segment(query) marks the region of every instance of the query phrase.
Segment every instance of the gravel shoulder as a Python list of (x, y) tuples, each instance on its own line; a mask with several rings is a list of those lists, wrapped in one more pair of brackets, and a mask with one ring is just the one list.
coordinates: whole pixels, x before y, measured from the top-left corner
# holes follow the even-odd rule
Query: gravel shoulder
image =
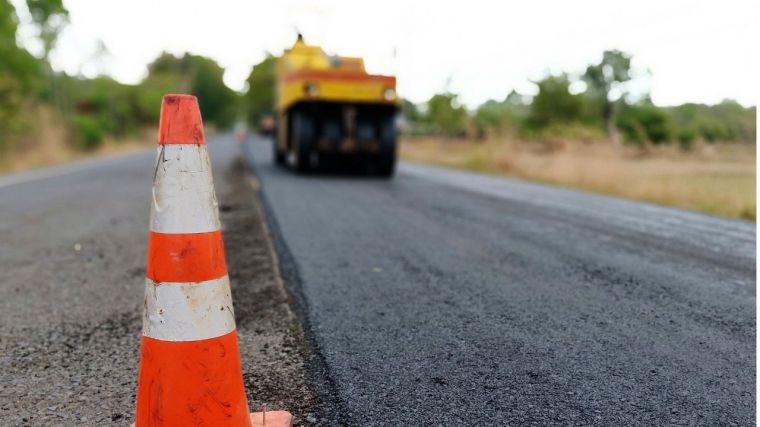
[(305, 360), (308, 354), (301, 325), (290, 307), (290, 298), (280, 277), (276, 257), (255, 187), (258, 183), (248, 175), (247, 167), (242, 160), (237, 159), (228, 174), (229, 191), (223, 198), (220, 207), (228, 263), (233, 290), (233, 296), (243, 364), (244, 379), (251, 410), (259, 411), (264, 403), (271, 409), (286, 409), (295, 415), (296, 425), (311, 424), (318, 419), (311, 413), (314, 397), (307, 384)]

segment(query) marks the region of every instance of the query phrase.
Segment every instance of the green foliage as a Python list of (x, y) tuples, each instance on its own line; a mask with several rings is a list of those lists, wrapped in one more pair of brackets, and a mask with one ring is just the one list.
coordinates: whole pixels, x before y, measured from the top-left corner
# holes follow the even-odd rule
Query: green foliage
[(224, 70), (212, 59), (191, 55), (184, 55), (190, 59), (195, 68), (193, 75), (194, 79), (191, 93), (197, 96), (202, 114), (210, 122), (221, 128), (229, 127), (233, 123), (237, 109), (238, 96), (234, 91), (226, 86), (223, 81)]
[(448, 93), (437, 94), (430, 98), (426, 105), (426, 110), (422, 117), (422, 122), (428, 125), (433, 132), (451, 136), (456, 136), (463, 135), (466, 130), (468, 118), (468, 114), (465, 108), (459, 104), (457, 95), (447, 92)]
[(403, 99), (401, 105), (401, 113), (407, 122), (413, 123), (421, 121), (423, 116), (419, 109), (417, 105), (407, 99)]
[(528, 112), (528, 106), (524, 103), (522, 95), (513, 90), (503, 101), (489, 100), (479, 106), (472, 117), (472, 121), (478, 136), (481, 138), (490, 132), (499, 135), (515, 132), (521, 122), (525, 120)]
[(661, 109), (649, 103), (645, 103), (638, 105), (630, 105), (626, 106), (621, 110), (616, 123), (618, 128), (624, 135), (627, 142), (638, 143), (650, 142), (657, 144), (663, 143), (672, 139), (672, 127), (668, 115)]
[(593, 103), (597, 112), (610, 136), (616, 141), (616, 136), (614, 130), (616, 107), (615, 99), (611, 99), (613, 90), (617, 91), (619, 96), (624, 96), (623, 84), (631, 79), (630, 69), (631, 57), (623, 52), (616, 50), (604, 51), (601, 63), (589, 65), (583, 76), (583, 80), (587, 85), (587, 96)]
[[(77, 146), (93, 148), (92, 138), (86, 138), (87, 145), (82, 142), (82, 134), (94, 135), (93, 126), (89, 123), (83, 123), (81, 116), (85, 116), (97, 123), (97, 129), (102, 136), (107, 135), (117, 137), (122, 137), (130, 134), (145, 126), (154, 124), (143, 119), (137, 103), (138, 86), (122, 84), (108, 77), (98, 77), (94, 79), (89, 79), (78, 77), (71, 77), (62, 73), (58, 73), (51, 76), (51, 85), (55, 86), (62, 102), (57, 103), (58, 112), (64, 120), (71, 123), (71, 129), (76, 140)], [(76, 116), (80, 118), (75, 121)]]
[(246, 80), (247, 86), (247, 91), (242, 97), (242, 104), (247, 121), (252, 127), (258, 127), (262, 117), (274, 115), (274, 98), (276, 57), (267, 53), (267, 57), (261, 62), (253, 66), (251, 72)]
[(103, 133), (102, 124), (93, 116), (81, 114), (75, 114), (72, 118), (72, 123), (76, 133), (78, 145), (82, 150), (91, 150), (98, 147), (102, 143), (103, 137)]
[(23, 127), (24, 123), (19, 120), (19, 112), (23, 104), (22, 92), (19, 87), (19, 82), (10, 76), (0, 74), (0, 158), (9, 149), (13, 142), (10, 136), (16, 133)]
[(145, 123), (150, 123), (157, 124), (160, 116), (160, 107), (163, 96), (171, 90), (172, 86), (176, 83), (173, 76), (167, 73), (162, 75), (153, 75), (143, 80), (135, 91), (134, 96), (134, 100), (138, 117), (138, 121)]
[(430, 126), (425, 121), (424, 115), (419, 106), (407, 99), (401, 99), (400, 114), (402, 118), (401, 128), (402, 132), (411, 135), (423, 135), (430, 132)]
[(0, 78), (7, 80), (13, 80), (17, 82), (19, 91), (24, 94), (30, 93), (37, 83), (37, 81), (40, 77), (40, 61), (35, 58), (28, 52), (17, 45), (16, 38), (17, 23), (18, 19), (11, 4), (6, 0), (0, 0)]
[(51, 104), (60, 117), (68, 124), (77, 146), (83, 149), (93, 149), (100, 145), (106, 136), (123, 137), (145, 126), (155, 126), (158, 121), (162, 96), (167, 93), (191, 93), (198, 96), (200, 107), (206, 123), (222, 127), (230, 125), (236, 114), (238, 95), (223, 83), (224, 70), (213, 60), (195, 55), (184, 55), (180, 59), (168, 54), (161, 55), (149, 67), (149, 74), (140, 85), (125, 85), (106, 77), (90, 79), (69, 76), (63, 73), (54, 73), (46, 60), (61, 30), (68, 21), (68, 12), (61, 0), (26, 0), (33, 24), (38, 27), (40, 40), (43, 44), (44, 54), (42, 59), (36, 58), (17, 44), (18, 17), (12, 4), (7, 0), (0, 0), (0, 101), (0, 151), (13, 145), (12, 134), (30, 128), (24, 124), (24, 113), (38, 104)]
[(479, 137), (484, 137), (488, 130), (492, 130), (497, 133), (501, 133), (502, 130), (509, 125), (509, 120), (508, 111), (507, 113), (500, 102), (493, 100), (489, 100), (478, 107), (473, 115), (472, 120)]
[(710, 106), (706, 105), (689, 103), (674, 107), (670, 107), (665, 109), (678, 129), (693, 134), (695, 139), (699, 138), (707, 142), (726, 141), (737, 141), (754, 142), (756, 133), (756, 107), (746, 108), (731, 100), (725, 100), (719, 104)]
[(40, 32), (39, 36), (43, 44), (45, 56), (47, 58), (57, 39), (60, 32), (68, 22), (69, 15), (67, 10), (63, 4), (62, 0), (27, 0), (27, 5), (32, 17), (33, 21), (38, 27)]
[[(70, 18), (62, 0), (25, 0), (44, 48), (42, 58), (37, 58), (17, 44), (18, 18), (11, 0), (0, 0), (0, 155), (32, 127), (24, 119), (38, 104), (49, 104), (69, 127), (78, 147), (85, 149), (97, 148), (107, 136), (117, 139), (158, 123), (162, 96), (168, 93), (188, 93), (197, 95), (205, 123), (222, 128), (231, 125), (240, 108), (251, 125), (257, 126), (262, 116), (273, 113), (276, 57), (270, 55), (253, 67), (247, 81), (248, 90), (241, 97), (223, 83), (224, 70), (212, 59), (188, 53), (178, 58), (165, 52), (148, 65), (148, 76), (139, 85), (125, 85), (107, 77), (89, 79), (52, 72), (47, 59), (60, 33)], [(474, 130), (477, 136), (520, 134), (580, 139), (596, 139), (605, 128), (609, 131), (616, 125), (623, 133), (627, 141), (661, 143), (674, 141), (687, 148), (696, 141), (739, 141), (754, 142), (756, 131), (755, 108), (746, 108), (730, 100), (716, 105), (685, 104), (677, 107), (659, 108), (647, 102), (628, 106), (625, 100), (625, 83), (631, 79), (630, 56), (620, 51), (605, 51), (599, 63), (588, 66), (582, 76), (572, 78), (566, 74), (547, 77), (537, 82), (538, 92), (530, 103), (514, 90), (504, 100), (489, 100), (470, 112), (459, 103), (457, 94), (448, 92), (437, 94), (420, 106), (405, 100), (400, 107), (410, 130), (419, 133), (424, 132), (458, 136)], [(569, 88), (578, 81), (583, 81), (587, 87), (584, 93), (572, 93)]]
[(587, 83), (589, 94), (597, 98), (603, 103), (610, 103), (614, 101), (610, 97), (610, 93), (613, 89), (620, 88), (621, 84), (631, 79), (630, 69), (631, 57), (623, 52), (616, 50), (604, 52), (600, 63), (588, 66), (583, 76), (583, 80)]
[(683, 128), (676, 131), (676, 138), (681, 148), (687, 150), (691, 148), (696, 138), (696, 133), (690, 129)]
[(583, 105), (583, 100), (580, 95), (571, 94), (569, 90), (570, 82), (567, 74), (563, 74), (556, 76), (548, 76), (540, 81), (536, 82), (539, 92), (534, 98), (530, 108), (530, 113), (526, 123), (527, 127), (533, 129), (544, 128), (551, 124), (563, 124), (581, 121), (583, 117), (584, 106)]
[(8, 0), (0, 0), (0, 154), (6, 151), (12, 144), (12, 137), (25, 127), (26, 123), (21, 112), (26, 98), (33, 93), (39, 82), (41, 71), (40, 62), (24, 49), (20, 48), (16, 42), (16, 33), (18, 25), (18, 19), (13, 6)]
[[(202, 115), (206, 124), (213, 124), (222, 128), (230, 126), (234, 120), (237, 107), (237, 94), (223, 83), (224, 70), (212, 59), (196, 55), (186, 54), (179, 58), (167, 53), (164, 53), (148, 66), (149, 73), (143, 83), (150, 93), (140, 101), (141, 105), (146, 102), (151, 102), (158, 93), (189, 93), (197, 96)], [(158, 111), (157, 106), (152, 107)]]
[[(626, 100), (626, 83), (632, 79), (630, 56), (621, 51), (605, 51), (600, 62), (587, 67), (583, 75), (575, 80), (566, 74), (550, 75), (536, 82), (538, 93), (530, 103), (523, 103), (521, 96), (513, 90), (504, 101), (489, 100), (479, 106), (470, 114), (456, 103), (456, 94), (444, 93), (433, 96), (421, 113), (413, 103), (402, 104), (402, 113), (415, 132), (463, 133), (465, 129), (473, 129), (478, 137), (508, 134), (516, 129), (525, 138), (565, 138), (596, 141), (604, 130), (615, 142), (618, 129), (629, 143), (677, 143), (686, 150), (699, 140), (710, 142), (729, 141), (755, 142), (756, 128), (756, 107), (746, 108), (734, 101), (726, 100), (717, 105), (686, 104), (675, 107), (655, 107), (647, 95), (641, 103), (629, 104)], [(579, 81), (585, 82), (586, 90), (580, 93), (571, 93), (570, 86)]]
[(109, 134), (117, 136), (124, 136), (151, 122), (140, 118), (147, 116), (146, 112), (140, 111), (136, 96), (140, 89), (136, 86), (122, 84), (108, 77), (100, 77), (90, 80), (77, 80), (79, 91), (74, 97), (76, 103), (75, 110), (79, 113), (87, 113), (97, 118), (101, 124), (101, 128)]

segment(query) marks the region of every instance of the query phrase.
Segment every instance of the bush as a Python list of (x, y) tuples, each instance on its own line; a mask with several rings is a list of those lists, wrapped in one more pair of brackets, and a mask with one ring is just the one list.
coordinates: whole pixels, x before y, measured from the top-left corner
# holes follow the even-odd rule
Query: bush
[(449, 136), (464, 136), (467, 127), (468, 115), (467, 110), (458, 101), (458, 95), (450, 93), (444, 93), (435, 95), (428, 100), (426, 110), (423, 116), (423, 123), (429, 125), (434, 132)]
[(661, 109), (649, 104), (641, 104), (639, 105), (629, 105), (622, 109), (617, 119), (617, 127), (623, 134), (627, 142), (637, 143), (638, 144), (648, 142), (659, 144), (671, 140), (672, 136), (671, 125), (667, 114)]
[(91, 150), (96, 148), (101, 145), (103, 138), (103, 130), (100, 122), (93, 117), (81, 114), (77, 114), (73, 116), (72, 121), (77, 137), (78, 147), (84, 150)]
[(513, 90), (503, 101), (490, 100), (480, 105), (475, 111), (471, 118), (472, 124), (479, 139), (490, 135), (494, 135), (515, 134), (519, 126), (524, 120), (527, 115), (529, 107), (524, 103), (522, 95)]
[(572, 94), (569, 90), (570, 84), (569, 77), (565, 74), (557, 76), (549, 76), (540, 81), (536, 82), (539, 92), (534, 98), (530, 107), (530, 113), (525, 124), (530, 128), (537, 129), (544, 128), (553, 124), (564, 124), (581, 121), (583, 117), (584, 105), (584, 101), (581, 96)]
[(679, 129), (676, 134), (676, 138), (679, 144), (682, 149), (687, 150), (691, 148), (696, 137), (696, 132), (690, 129)]
[(731, 100), (725, 100), (718, 105), (708, 105), (689, 103), (674, 107), (670, 107), (666, 109), (675, 125), (680, 128), (687, 128), (693, 130), (695, 138), (701, 138), (708, 142), (728, 141), (755, 142), (756, 128), (756, 111), (754, 107), (746, 108)]
[(246, 115), (247, 120), (250, 126), (258, 128), (263, 117), (274, 115), (275, 85), (275, 71), (277, 58), (268, 53), (267, 56), (261, 63), (254, 65), (246, 81), (247, 85), (247, 91), (241, 98), (241, 103)]

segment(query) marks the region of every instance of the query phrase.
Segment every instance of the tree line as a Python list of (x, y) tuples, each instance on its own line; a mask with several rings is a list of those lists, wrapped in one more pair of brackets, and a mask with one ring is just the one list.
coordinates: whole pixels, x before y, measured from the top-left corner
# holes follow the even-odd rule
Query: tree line
[[(17, 12), (9, 0), (0, 0), (0, 148), (0, 156), (26, 144), (35, 144), (26, 137), (35, 129), (36, 111), (43, 108), (54, 112), (68, 131), (70, 143), (75, 149), (86, 150), (97, 148), (107, 138), (118, 140), (157, 124), (161, 98), (166, 93), (190, 93), (198, 96), (202, 114), (207, 125), (223, 129), (243, 119), (255, 127), (263, 115), (272, 115), (276, 57), (270, 55), (252, 68), (243, 93), (233, 91), (223, 83), (224, 69), (212, 59), (190, 53), (178, 57), (164, 52), (147, 66), (147, 73), (140, 83), (133, 85), (120, 83), (107, 76), (87, 78), (54, 71), (50, 65), (49, 56), (60, 32), (68, 21), (68, 13), (61, 0), (25, 0), (43, 50), (33, 55), (16, 41), (19, 21)], [(716, 105), (686, 104), (674, 107), (657, 107), (646, 95), (633, 99), (626, 87), (636, 76), (631, 73), (631, 56), (619, 51), (607, 51), (598, 63), (590, 64), (580, 76), (566, 73), (547, 76), (535, 82), (536, 94), (530, 97), (513, 91), (500, 100), (490, 100), (472, 110), (461, 105), (457, 94), (449, 92), (435, 94), (426, 102), (418, 104), (403, 100), (401, 109), (405, 131), (412, 134), (431, 134), (477, 138), (511, 136), (527, 140), (549, 136), (559, 136), (571, 138), (606, 137), (615, 143), (653, 144), (678, 143), (686, 147), (696, 141), (736, 141), (755, 142), (755, 107), (747, 108), (728, 100)]]
[(43, 53), (34, 55), (20, 45), (17, 39), (19, 15), (9, 0), (0, 0), (0, 111), (0, 161), (14, 151), (36, 143), (28, 138), (38, 125), (39, 109), (51, 111), (68, 132), (70, 144), (76, 149), (89, 150), (98, 147), (107, 138), (118, 140), (157, 125), (161, 100), (165, 93), (191, 93), (197, 95), (205, 124), (223, 129), (232, 125), (238, 113), (241, 96), (223, 83), (224, 69), (212, 59), (188, 53), (178, 57), (164, 52), (147, 66), (147, 73), (140, 83), (133, 85), (121, 83), (107, 76), (87, 78), (54, 71), (50, 66), (49, 55), (61, 30), (68, 21), (68, 12), (61, 0), (27, 0), (26, 5), (43, 47)]
[[(437, 135), (478, 139), (509, 136), (527, 140), (557, 137), (581, 139), (590, 138), (608, 138), (614, 144), (661, 144), (676, 143), (686, 149), (698, 140), (710, 143), (724, 141), (755, 143), (755, 107), (746, 108), (734, 101), (726, 100), (716, 105), (709, 105), (689, 103), (671, 107), (657, 107), (646, 93), (634, 98), (627, 88), (637, 76), (631, 71), (631, 56), (621, 51), (614, 50), (604, 52), (600, 61), (589, 65), (581, 75), (565, 73), (549, 75), (535, 82), (536, 94), (530, 97), (512, 90), (501, 100), (488, 100), (474, 109), (468, 109), (459, 102), (459, 96), (449, 91), (433, 95), (428, 101), (418, 104), (403, 99), (401, 109), (403, 129), (406, 133), (414, 135)], [(276, 56), (268, 55), (262, 62), (254, 66), (247, 80), (247, 90), (242, 96), (241, 106), (250, 124), (255, 127), (262, 116), (271, 114), (274, 97), (275, 67)], [(582, 90), (573, 90), (573, 86), (580, 86)]]
[(575, 76), (565, 73), (549, 75), (535, 82), (536, 95), (528, 96), (512, 91), (502, 100), (489, 100), (473, 110), (466, 109), (460, 102), (457, 94), (449, 92), (434, 95), (426, 102), (418, 105), (404, 100), (402, 110), (408, 131), (414, 134), (435, 134), (449, 136), (467, 136), (481, 139), (496, 136), (510, 136), (528, 140), (546, 137), (593, 138), (606, 137), (614, 144), (659, 144), (676, 143), (687, 149), (696, 141), (713, 142), (728, 141), (754, 143), (756, 134), (755, 107), (747, 108), (730, 99), (715, 105), (688, 103), (671, 107), (657, 107), (646, 94), (634, 98), (627, 90), (628, 83), (635, 77), (631, 71), (631, 57), (626, 53), (615, 50), (604, 52), (600, 62), (588, 66), (584, 73)]

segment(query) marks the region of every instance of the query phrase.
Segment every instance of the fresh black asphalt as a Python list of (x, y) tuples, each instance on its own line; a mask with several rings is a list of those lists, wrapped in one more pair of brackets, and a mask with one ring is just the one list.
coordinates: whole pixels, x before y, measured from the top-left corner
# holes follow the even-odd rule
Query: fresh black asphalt
[[(404, 163), (393, 180), (347, 175), (300, 176), (271, 165), (268, 141), (251, 137), (245, 147), (259, 181), (282, 270), (311, 348), (306, 370), (318, 400), (311, 416), (308, 407), (313, 397), (279, 378), (300, 376), (298, 368), (272, 360), (280, 351), (287, 362), (301, 356), (268, 331), (286, 316), (282, 294), (273, 291), (271, 262), (261, 246), (265, 239), (249, 206), (231, 173), (239, 168), (239, 148), (229, 134), (209, 139), (231, 273), (244, 373), (251, 404), (296, 409), (299, 425), (403, 426), (640, 425), (755, 425), (755, 224), (506, 179)], [(75, 425), (128, 425), (133, 417), (145, 268), (145, 252), (154, 151), (0, 177), (0, 426)]]
[(755, 425), (755, 224), (506, 179), (402, 163), (394, 180), (322, 173), (304, 177), (272, 165), (268, 140), (253, 138), (247, 143), (248, 156), (261, 185), (270, 223), (276, 234), (284, 276), (295, 297), (314, 355), (312, 375), (327, 423), (363, 426), (542, 425)]

